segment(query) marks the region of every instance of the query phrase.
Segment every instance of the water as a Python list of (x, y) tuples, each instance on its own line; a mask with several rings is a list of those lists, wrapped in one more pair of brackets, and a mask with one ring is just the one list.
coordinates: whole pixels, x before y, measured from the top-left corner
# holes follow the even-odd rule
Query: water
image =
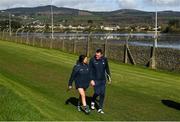
[[(109, 34), (99, 33), (94, 33), (92, 37), (92, 40), (97, 42), (98, 41), (103, 41), (108, 40), (108, 43), (115, 44), (124, 44), (126, 41), (128, 36), (130, 36), (129, 42), (128, 40), (129, 45), (144, 46), (153, 46), (154, 36), (154, 34), (152, 33), (134, 33), (130, 35), (131, 34), (125, 33), (113, 33)], [(159, 34), (158, 43), (158, 47), (164, 48), (168, 48), (179, 49), (180, 51), (180, 34)], [(89, 33), (54, 33), (54, 37), (58, 39), (63, 39), (72, 40), (76, 39), (77, 40), (87, 40), (88, 34)], [(29, 36), (33, 36), (34, 35), (38, 37), (45, 38), (49, 38), (51, 37), (51, 33), (30, 33)], [(24, 36), (26, 36), (26, 33), (23, 33)]]

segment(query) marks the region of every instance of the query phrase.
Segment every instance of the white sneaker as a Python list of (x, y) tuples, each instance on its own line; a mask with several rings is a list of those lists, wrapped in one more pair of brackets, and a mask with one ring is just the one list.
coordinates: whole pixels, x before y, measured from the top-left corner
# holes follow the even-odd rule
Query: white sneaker
[(95, 110), (95, 103), (93, 102), (91, 102), (91, 109), (94, 110)]
[(98, 113), (104, 114), (104, 113), (102, 109), (98, 109)]

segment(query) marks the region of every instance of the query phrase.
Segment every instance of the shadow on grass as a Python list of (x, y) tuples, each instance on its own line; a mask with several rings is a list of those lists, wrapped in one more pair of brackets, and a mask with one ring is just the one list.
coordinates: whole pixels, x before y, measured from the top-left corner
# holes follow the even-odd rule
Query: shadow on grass
[(180, 110), (180, 103), (175, 102), (171, 100), (163, 100), (161, 101), (165, 106), (178, 110)]
[[(76, 108), (78, 105), (78, 98), (72, 97), (71, 97), (65, 101), (66, 106), (67, 105), (71, 104), (75, 106)], [(86, 99), (87, 105), (91, 106), (91, 103), (92, 97), (86, 97)], [(98, 109), (98, 106), (96, 101), (95, 108)]]

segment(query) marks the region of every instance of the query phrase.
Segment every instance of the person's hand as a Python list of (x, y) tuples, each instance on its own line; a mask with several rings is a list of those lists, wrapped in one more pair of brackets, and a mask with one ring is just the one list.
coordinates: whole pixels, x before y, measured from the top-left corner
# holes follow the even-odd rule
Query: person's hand
[(112, 83), (111, 76), (110, 75), (107, 75), (108, 77), (107, 76), (108, 80), (108, 84), (111, 85)]
[(108, 82), (108, 85), (111, 85), (112, 83), (112, 81), (110, 79)]
[(93, 80), (92, 79), (90, 83), (93, 88), (95, 85), (95, 81)]

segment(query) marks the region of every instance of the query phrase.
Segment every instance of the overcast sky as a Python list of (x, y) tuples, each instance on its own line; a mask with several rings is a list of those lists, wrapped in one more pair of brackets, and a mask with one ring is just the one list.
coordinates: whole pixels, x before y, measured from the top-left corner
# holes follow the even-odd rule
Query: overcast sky
[[(53, 5), (55, 5), (59, 7), (67, 7), (79, 9), (94, 11), (109, 11), (121, 9), (136, 9), (148, 11), (154, 11), (155, 9), (155, 4), (157, 1), (157, 6), (158, 10), (169, 10), (180, 11), (180, 0), (53, 0)], [(0, 8), (1, 10), (9, 8), (20, 7), (32, 7), (36, 6), (49, 5), (51, 4), (51, 0), (0, 0)]]

